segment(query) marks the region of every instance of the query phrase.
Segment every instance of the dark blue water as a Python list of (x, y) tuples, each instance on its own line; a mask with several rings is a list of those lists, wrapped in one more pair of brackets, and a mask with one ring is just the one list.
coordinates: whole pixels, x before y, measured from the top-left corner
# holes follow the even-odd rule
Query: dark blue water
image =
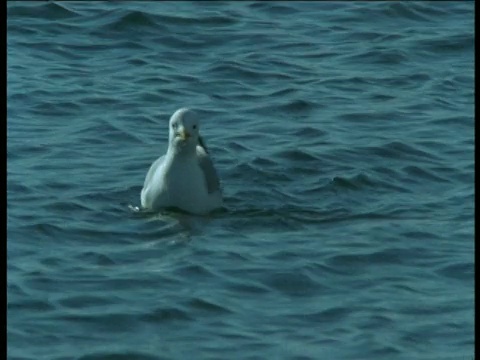
[[(474, 3), (466, 2), (41, 2), (9, 2), (7, 6), (7, 137), (8, 309), (7, 313), (8, 359), (472, 359), (474, 342)], [(215, 162), (224, 189), (226, 210), (204, 218), (177, 213), (137, 214), (128, 205), (138, 206), (144, 178), (151, 163), (166, 150), (168, 116), (185, 105), (201, 114), (202, 132)]]

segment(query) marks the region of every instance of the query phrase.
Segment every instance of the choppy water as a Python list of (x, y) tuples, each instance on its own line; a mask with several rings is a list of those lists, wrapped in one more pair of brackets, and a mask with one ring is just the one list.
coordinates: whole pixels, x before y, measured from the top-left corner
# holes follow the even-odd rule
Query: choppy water
[[(9, 359), (472, 359), (474, 349), (474, 3), (457, 2), (57, 2), (9, 2), (7, 6), (8, 135), (7, 158), (8, 293), (7, 330)], [(131, 213), (127, 205), (139, 205), (139, 194), (150, 163), (166, 150), (168, 117), (179, 107), (190, 106), (202, 114), (202, 132), (213, 155), (226, 197), (226, 211), (205, 218), (172, 213), (156, 216)]]

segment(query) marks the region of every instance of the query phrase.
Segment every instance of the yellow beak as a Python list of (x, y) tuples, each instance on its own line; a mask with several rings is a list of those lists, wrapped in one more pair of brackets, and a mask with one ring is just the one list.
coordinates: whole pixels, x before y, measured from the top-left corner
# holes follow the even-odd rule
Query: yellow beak
[(184, 130), (186, 129), (181, 129), (178, 133), (181, 139), (184, 140), (188, 139), (190, 136), (190, 134), (186, 131)]

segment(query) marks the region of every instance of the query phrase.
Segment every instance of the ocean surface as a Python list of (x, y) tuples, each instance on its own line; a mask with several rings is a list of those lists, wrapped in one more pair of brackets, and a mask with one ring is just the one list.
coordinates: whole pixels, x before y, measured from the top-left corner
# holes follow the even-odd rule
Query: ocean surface
[[(371, 359), (472, 360), (474, 355), (474, 2), (441, 2), (83, 2), (18, 2), (7, 3), (7, 355), (10, 360), (283, 359)], [(180, 107), (191, 107), (199, 113), (203, 134), (219, 174), (225, 198), (225, 208), (208, 216), (194, 216), (179, 212), (137, 213), (130, 208), (140, 205), (140, 193), (149, 165), (167, 150), (168, 118)]]

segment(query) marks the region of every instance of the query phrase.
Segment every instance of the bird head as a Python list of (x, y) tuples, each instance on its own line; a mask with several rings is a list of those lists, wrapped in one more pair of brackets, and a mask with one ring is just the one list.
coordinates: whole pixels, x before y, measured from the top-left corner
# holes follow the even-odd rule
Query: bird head
[(199, 137), (199, 123), (195, 113), (191, 110), (187, 108), (181, 108), (172, 115), (169, 122), (169, 141), (175, 148), (183, 150), (190, 149), (195, 150)]

